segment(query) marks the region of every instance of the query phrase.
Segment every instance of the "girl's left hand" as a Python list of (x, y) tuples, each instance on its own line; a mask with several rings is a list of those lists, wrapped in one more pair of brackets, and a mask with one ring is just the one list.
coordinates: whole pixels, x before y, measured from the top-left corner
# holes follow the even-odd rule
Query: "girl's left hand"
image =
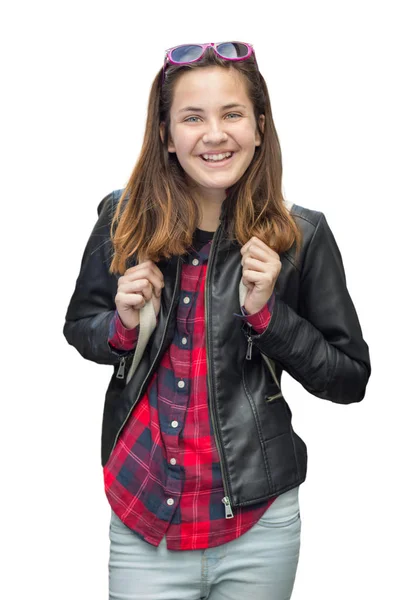
[(269, 299), (272, 294), (282, 266), (279, 255), (258, 238), (254, 236), (241, 248), (242, 259), (241, 263), (243, 268), (242, 281), (248, 289), (244, 303), (244, 307), (249, 314), (254, 314), (260, 311)]

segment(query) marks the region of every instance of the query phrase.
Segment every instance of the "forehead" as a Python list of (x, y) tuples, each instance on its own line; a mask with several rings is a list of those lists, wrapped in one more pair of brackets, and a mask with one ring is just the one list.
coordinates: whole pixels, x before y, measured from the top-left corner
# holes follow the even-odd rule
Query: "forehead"
[(239, 72), (232, 68), (228, 69), (213, 66), (190, 70), (184, 73), (178, 80), (174, 88), (172, 110), (178, 110), (180, 106), (184, 104), (205, 105), (225, 104), (229, 102), (237, 102), (251, 106), (251, 103), (247, 93), (246, 84), (243, 76)]

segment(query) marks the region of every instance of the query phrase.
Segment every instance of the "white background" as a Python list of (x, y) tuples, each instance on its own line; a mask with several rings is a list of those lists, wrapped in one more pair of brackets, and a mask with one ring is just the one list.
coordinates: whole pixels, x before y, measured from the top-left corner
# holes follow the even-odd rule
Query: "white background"
[(309, 455), (308, 476), (301, 488), (302, 546), (293, 600), (356, 600), (412, 597), (410, 578), (410, 464), (411, 342), (409, 281), (410, 277), (411, 177), (411, 64), (410, 25), (405, 2), (362, 1), (260, 2), (82, 2), (14, 2), (1, 10), (1, 159), (3, 361), (1, 438), (2, 598), (80, 600), (107, 598), (107, 579), (109, 508), (104, 494), (100, 462), (100, 432), (104, 394), (113, 369), (86, 361), (63, 339), (62, 328), (86, 241), (97, 217), (96, 207), (106, 193), (124, 186), (140, 150), (150, 84), (163, 61), (164, 49), (182, 43), (237, 39), (254, 43), (260, 69), (270, 89), (273, 113), (283, 153), (285, 197), (292, 202), (324, 212), (342, 253), (348, 284), (371, 353), (372, 374), (364, 401), (344, 407), (312, 396), (285, 373), (282, 387), (292, 410), (294, 428), (307, 444)]

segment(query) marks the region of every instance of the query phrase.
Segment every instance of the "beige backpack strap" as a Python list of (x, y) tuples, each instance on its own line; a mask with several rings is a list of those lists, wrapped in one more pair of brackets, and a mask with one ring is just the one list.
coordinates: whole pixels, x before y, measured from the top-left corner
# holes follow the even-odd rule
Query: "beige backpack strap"
[(140, 308), (140, 322), (138, 339), (135, 350), (132, 363), (127, 375), (126, 383), (128, 383), (133, 375), (142, 357), (149, 339), (156, 326), (156, 315), (152, 300), (148, 301), (141, 310)]

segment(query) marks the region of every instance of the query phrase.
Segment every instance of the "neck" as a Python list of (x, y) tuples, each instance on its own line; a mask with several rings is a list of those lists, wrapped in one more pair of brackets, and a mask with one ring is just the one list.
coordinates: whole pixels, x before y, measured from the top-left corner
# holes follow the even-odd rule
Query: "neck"
[(219, 227), (222, 204), (226, 197), (225, 191), (217, 190), (208, 190), (206, 193), (196, 194), (196, 200), (201, 210), (201, 220), (199, 228), (205, 231), (215, 231)]

